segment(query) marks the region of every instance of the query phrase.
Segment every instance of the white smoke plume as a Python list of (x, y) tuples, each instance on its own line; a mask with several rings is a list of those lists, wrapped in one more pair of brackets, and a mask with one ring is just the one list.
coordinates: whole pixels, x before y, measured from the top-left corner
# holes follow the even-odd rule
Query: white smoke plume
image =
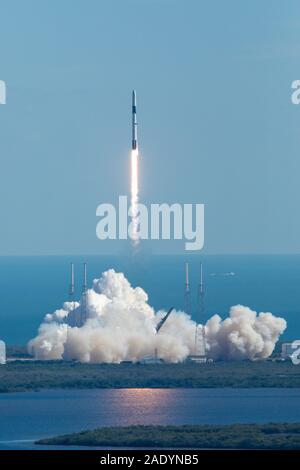
[[(103, 273), (102, 278), (94, 280), (92, 289), (88, 290), (86, 298), (87, 321), (80, 327), (76, 326), (81, 314), (80, 302), (65, 302), (62, 309), (46, 315), (36, 337), (29, 342), (28, 347), (29, 351), (35, 358), (44, 360), (55, 359), (78, 360), (82, 362), (109, 363), (118, 363), (124, 360), (138, 361), (147, 356), (153, 356), (155, 351), (158, 357), (168, 362), (181, 362), (190, 354), (194, 354), (195, 346), (195, 322), (183, 311), (174, 311), (157, 334), (155, 327), (166, 311), (155, 312), (149, 304), (146, 292), (140, 287), (133, 288), (122, 273), (117, 273), (112, 269)], [(269, 313), (257, 313), (244, 306), (239, 305), (231, 308), (229, 317), (224, 320), (218, 315), (211, 317), (205, 325), (205, 333), (208, 356), (214, 359), (253, 360), (266, 358), (271, 354), (280, 335), (286, 328), (286, 321)]]

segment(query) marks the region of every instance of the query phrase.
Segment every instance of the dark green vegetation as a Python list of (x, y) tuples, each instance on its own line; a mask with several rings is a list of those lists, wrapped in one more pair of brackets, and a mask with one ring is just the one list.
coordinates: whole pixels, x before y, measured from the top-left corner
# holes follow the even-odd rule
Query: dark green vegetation
[(273, 362), (269, 361), (259, 362), (219, 362), (207, 364), (161, 364), (155, 365), (121, 364), (85, 364), (57, 361), (42, 362), (20, 361), (14, 361), (0, 367), (0, 392), (7, 392), (46, 389), (53, 388), (76, 388), (81, 389), (90, 388), (165, 388), (184, 387), (188, 388), (229, 387), (243, 388), (260, 387), (300, 387), (300, 366), (296, 366), (288, 362)]
[(196, 425), (174, 426), (137, 426), (104, 428), (41, 440), (36, 444), (116, 447), (160, 447), (173, 448), (216, 449), (300, 449), (300, 424), (272, 424), (260, 425), (254, 424), (248, 425), (236, 424), (234, 425)]

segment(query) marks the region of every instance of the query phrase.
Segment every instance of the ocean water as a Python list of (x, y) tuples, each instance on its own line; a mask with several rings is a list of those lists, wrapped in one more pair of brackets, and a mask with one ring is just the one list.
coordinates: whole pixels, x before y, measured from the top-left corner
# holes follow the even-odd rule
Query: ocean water
[(76, 272), (76, 292), (79, 299), (82, 280), (82, 264), (85, 260), (88, 264), (88, 281), (90, 286), (93, 279), (99, 277), (103, 271), (109, 268), (124, 272), (133, 286), (140, 286), (145, 289), (149, 296), (149, 303), (156, 309), (163, 308), (167, 309), (173, 306), (178, 309), (183, 308), (184, 302), (184, 264), (186, 260), (190, 262), (190, 277), (193, 317), (197, 316), (197, 287), (199, 280), (199, 263), (203, 262), (205, 288), (205, 319), (217, 312), (224, 318), (232, 305), (243, 304), (257, 311), (270, 311), (287, 319), (288, 327), (283, 339), (300, 339), (300, 255), (253, 256), (225, 255), (204, 256), (194, 255), (189, 257), (181, 256), (138, 256), (134, 258), (122, 256), (99, 256), (5, 257), (0, 257), (0, 338), (11, 344), (24, 344), (36, 334), (38, 327), (46, 313), (50, 313), (61, 306), (64, 301), (68, 299), (69, 271), (70, 262), (74, 261)]
[(300, 389), (271, 389), (124, 389), (74, 390), (46, 390), (39, 392), (0, 394), (0, 449), (25, 449), (37, 447), (33, 443), (36, 439), (105, 426), (143, 424), (216, 424), (286, 422), (300, 422)]

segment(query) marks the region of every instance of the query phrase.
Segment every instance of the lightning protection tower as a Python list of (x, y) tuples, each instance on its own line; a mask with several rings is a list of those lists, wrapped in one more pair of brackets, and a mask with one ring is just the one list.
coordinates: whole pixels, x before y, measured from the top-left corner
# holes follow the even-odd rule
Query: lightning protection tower
[(73, 315), (74, 315), (74, 312), (73, 312), (75, 304), (74, 306), (75, 298), (74, 299), (75, 294), (74, 277), (74, 263), (71, 263), (70, 268), (71, 268), (70, 273), (69, 295), (69, 301), (72, 305), (72, 312), (70, 317), (71, 321), (70, 322), (71, 326), (76, 326), (76, 320)]
[(83, 274), (83, 282), (81, 296), (81, 311), (80, 326), (83, 326), (87, 319), (87, 263), (84, 263), (83, 266), (84, 271)]
[(185, 264), (185, 283), (184, 302), (184, 310), (187, 314), (191, 315), (191, 298), (189, 280), (189, 265), (187, 261)]
[(200, 278), (198, 286), (197, 296), (198, 312), (198, 317), (196, 321), (195, 336), (195, 355), (204, 360), (206, 360), (206, 340), (205, 336), (204, 315), (204, 287), (203, 268), (202, 261), (200, 264)]

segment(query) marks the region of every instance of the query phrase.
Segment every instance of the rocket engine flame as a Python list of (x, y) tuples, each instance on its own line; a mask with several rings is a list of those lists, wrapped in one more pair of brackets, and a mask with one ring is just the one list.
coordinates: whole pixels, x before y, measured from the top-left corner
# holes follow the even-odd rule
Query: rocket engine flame
[(139, 242), (138, 225), (139, 227), (138, 208), (139, 195), (138, 176), (138, 150), (134, 149), (131, 153), (131, 205), (130, 210), (131, 224), (131, 228), (130, 233), (132, 241), (133, 246), (137, 246)]
[(138, 198), (138, 151), (136, 150), (132, 150), (131, 157), (131, 196), (133, 200), (137, 200)]
[(130, 234), (132, 242), (133, 247), (136, 247), (139, 243), (139, 236), (138, 229), (139, 225), (138, 210), (139, 188), (138, 179), (138, 160), (139, 160), (137, 132), (137, 114), (136, 97), (136, 93), (133, 89), (132, 96), (132, 140), (131, 163), (131, 205), (129, 214), (131, 218), (130, 230)]

